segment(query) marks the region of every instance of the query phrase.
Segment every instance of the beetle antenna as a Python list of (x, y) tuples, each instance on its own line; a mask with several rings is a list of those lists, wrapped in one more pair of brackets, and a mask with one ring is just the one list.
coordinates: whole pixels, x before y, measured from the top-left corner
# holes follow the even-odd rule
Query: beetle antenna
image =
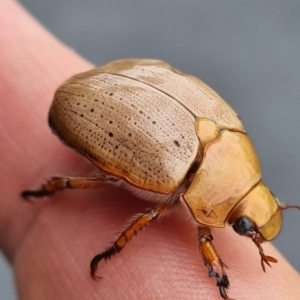
[(279, 262), (275, 258), (264, 254), (264, 253), (263, 249), (261, 245), (262, 241), (262, 239), (259, 233), (258, 232), (254, 232), (253, 235), (252, 240), (258, 248), (260, 256), (261, 256), (261, 266), (264, 272), (266, 272), (265, 265), (265, 264), (271, 267), (270, 261), (271, 263), (275, 263)]
[(298, 205), (289, 205), (285, 203), (284, 203), (280, 204), (281, 211), (282, 210), (287, 210), (285, 209), (295, 208), (300, 210), (300, 206)]

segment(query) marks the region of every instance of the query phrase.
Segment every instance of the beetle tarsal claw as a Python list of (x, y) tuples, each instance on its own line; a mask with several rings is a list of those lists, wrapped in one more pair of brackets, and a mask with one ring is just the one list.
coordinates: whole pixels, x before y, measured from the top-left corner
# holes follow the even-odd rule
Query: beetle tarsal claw
[(92, 260), (90, 264), (90, 272), (91, 276), (94, 280), (101, 279), (102, 279), (102, 277), (97, 275), (96, 273), (99, 262), (103, 259), (105, 260), (109, 259), (114, 255), (120, 251), (120, 249), (115, 245), (113, 245), (113, 246), (109, 248), (101, 253), (95, 256)]
[(217, 282), (217, 286), (219, 286), (219, 291), (222, 298), (228, 300), (235, 300), (233, 299), (228, 297), (226, 291), (229, 287), (229, 281), (227, 275), (223, 275), (221, 278), (221, 280)]

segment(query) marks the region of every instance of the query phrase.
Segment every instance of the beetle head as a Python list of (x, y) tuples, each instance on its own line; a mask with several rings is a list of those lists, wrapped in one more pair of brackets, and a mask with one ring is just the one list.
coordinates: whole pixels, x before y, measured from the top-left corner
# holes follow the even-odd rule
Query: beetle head
[(260, 235), (262, 240), (271, 240), (276, 237), (280, 230), (281, 229), (282, 219), (281, 207), (278, 201), (266, 186), (261, 182), (251, 190), (233, 210), (230, 215), (228, 220), (230, 224), (233, 224), (233, 228), (238, 234), (253, 237), (255, 233)]
[(253, 188), (232, 211), (228, 220), (229, 224), (233, 224), (233, 228), (238, 234), (250, 237), (258, 248), (261, 256), (261, 264), (264, 271), (265, 271), (264, 262), (270, 266), (269, 262), (277, 262), (276, 258), (264, 255), (261, 245), (262, 242), (274, 239), (278, 234), (282, 226), (282, 210), (289, 208), (300, 208), (299, 206), (280, 204), (278, 200), (264, 184), (261, 182)]

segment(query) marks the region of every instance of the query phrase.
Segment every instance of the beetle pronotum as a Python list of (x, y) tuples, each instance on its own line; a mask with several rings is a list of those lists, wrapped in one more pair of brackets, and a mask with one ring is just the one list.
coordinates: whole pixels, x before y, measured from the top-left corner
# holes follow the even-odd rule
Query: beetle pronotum
[(136, 189), (145, 198), (158, 201), (154, 207), (137, 217), (120, 235), (111, 247), (94, 257), (90, 264), (92, 278), (97, 278), (96, 271), (99, 262), (121, 251), (127, 243), (134, 236), (151, 221), (165, 214), (180, 203), (189, 210), (198, 228), (199, 250), (211, 277), (215, 277), (222, 299), (229, 299), (226, 292), (229, 286), (229, 281), (224, 269), (224, 264), (217, 254), (212, 242), (211, 227), (223, 228), (228, 222), (238, 234), (250, 237), (258, 248), (261, 259), (261, 266), (265, 272), (265, 264), (276, 263), (276, 259), (264, 254), (261, 244), (276, 237), (281, 227), (282, 209), (299, 207), (280, 203), (261, 180), (261, 170), (255, 150), (239, 118), (232, 108), (216, 93), (199, 79), (182, 73), (163, 61), (147, 59), (128, 59), (115, 61), (90, 71), (72, 77), (57, 90), (49, 113), (49, 124), (53, 131), (67, 144), (83, 155), (102, 171), (94, 177), (54, 177), (49, 180), (38, 190), (22, 192), (23, 198), (47, 196), (66, 188), (76, 189), (102, 187), (108, 185), (123, 185), (131, 190)]

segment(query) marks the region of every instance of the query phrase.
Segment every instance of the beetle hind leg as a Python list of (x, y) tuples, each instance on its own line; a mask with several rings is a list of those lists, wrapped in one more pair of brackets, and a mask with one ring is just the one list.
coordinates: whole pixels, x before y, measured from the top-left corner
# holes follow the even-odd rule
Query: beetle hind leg
[(213, 238), (209, 227), (206, 227), (198, 227), (199, 250), (202, 257), (204, 263), (207, 267), (209, 272), (209, 277), (215, 277), (217, 282), (217, 286), (219, 287), (219, 291), (223, 299), (232, 300), (227, 295), (226, 291), (229, 287), (229, 281), (224, 269), (226, 267), (227, 267), (225, 263), (223, 263), (216, 251), (212, 242)]
[(97, 268), (100, 261), (104, 259), (105, 260), (109, 259), (116, 254), (120, 252), (133, 237), (137, 235), (137, 233), (147, 226), (151, 221), (156, 219), (164, 215), (170, 211), (175, 206), (177, 202), (170, 204), (159, 205), (153, 208), (149, 209), (146, 213), (138, 215), (130, 224), (120, 235), (116, 240), (111, 247), (100, 253), (93, 258), (90, 264), (90, 269), (91, 275), (93, 279), (102, 278), (96, 274)]
[(21, 193), (21, 196), (26, 199), (30, 197), (34, 197), (36, 198), (53, 195), (57, 191), (65, 189), (85, 189), (98, 188), (114, 182), (117, 182), (119, 179), (115, 177), (103, 174), (105, 175), (100, 175), (92, 177), (53, 177), (48, 180), (45, 184), (43, 184), (41, 188), (37, 190), (26, 190)]

